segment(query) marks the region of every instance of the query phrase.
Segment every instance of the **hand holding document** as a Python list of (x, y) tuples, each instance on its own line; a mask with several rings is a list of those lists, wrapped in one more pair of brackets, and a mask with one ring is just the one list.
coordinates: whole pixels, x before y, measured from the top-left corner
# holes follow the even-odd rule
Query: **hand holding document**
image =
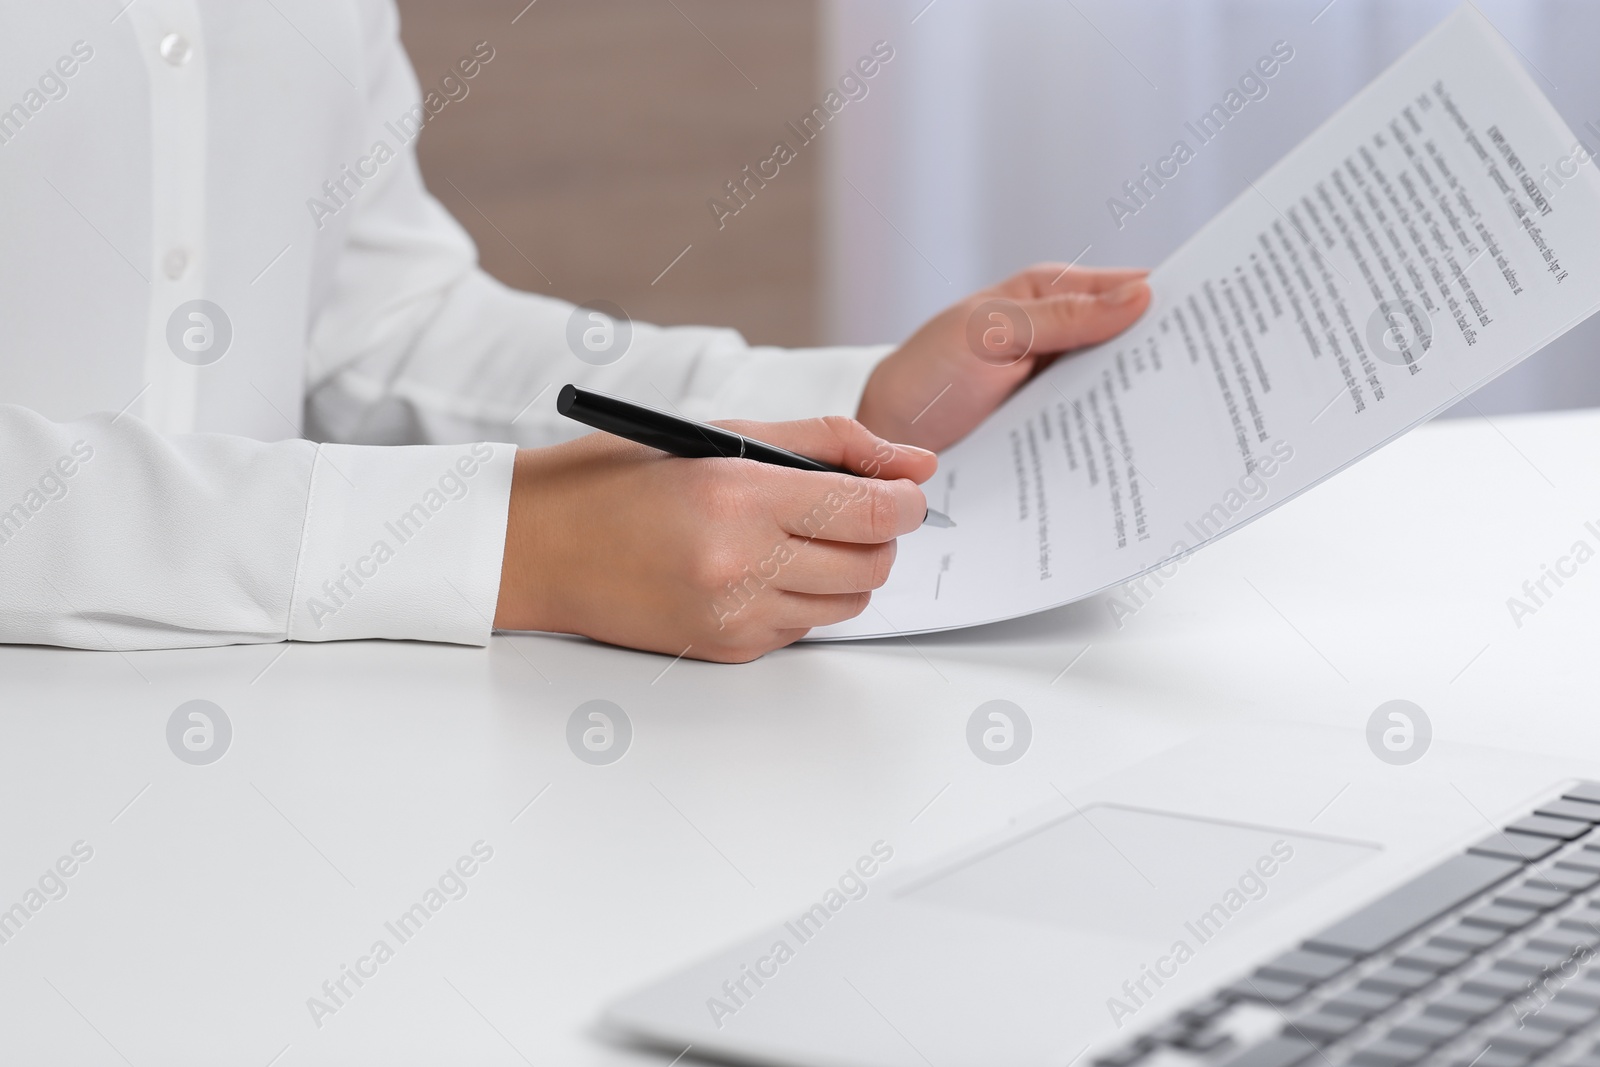
[(1112, 341), (1055, 362), (943, 457), (939, 474), (925, 486), (931, 506), (952, 516), (957, 528), (903, 537), (892, 578), (863, 616), (812, 632), (813, 639), (861, 638), (963, 627), (1029, 614), (1079, 600), (1171, 563), (1302, 492), (1448, 407), (1565, 332), (1600, 307), (1600, 179), (1593, 161), (1482, 15), (1468, 5), (1453, 15), (1245, 192), (1150, 275), (1155, 301), (1139, 324)]

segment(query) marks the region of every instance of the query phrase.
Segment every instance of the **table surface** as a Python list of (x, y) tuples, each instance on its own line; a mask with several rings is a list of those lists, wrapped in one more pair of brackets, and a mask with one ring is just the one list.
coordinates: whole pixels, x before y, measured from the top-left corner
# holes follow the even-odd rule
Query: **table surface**
[[(1515, 620), (1506, 601), (1600, 529), (1600, 412), (1441, 422), (1423, 428), (1188, 561), (1142, 608), (1118, 622), (1102, 597), (1011, 624), (905, 640), (795, 647), (739, 667), (680, 661), (546, 635), (497, 636), (487, 650), (402, 643), (295, 644), (126, 654), (1, 647), (0, 910), (20, 901), (80, 841), (94, 852), (0, 949), (0, 1059), (73, 1064), (664, 1063), (669, 1059), (607, 1043), (593, 1025), (603, 1002), (807, 903), (880, 838), (911, 862), (932, 858), (1038, 805), (1212, 728), (1264, 717), (1361, 729), (1378, 703), (1404, 697), (1427, 710), (1436, 738), (1548, 754), (1600, 750), (1600, 717), (1591, 714), (1600, 666), (1600, 561), (1562, 564), (1572, 574), (1532, 613)], [(992, 698), (1017, 702), (1034, 724), (1030, 751), (1007, 767), (980, 762), (966, 746), (967, 717)], [(625, 756), (606, 766), (580, 761), (567, 743), (569, 717), (591, 699), (622, 707), (634, 731)], [(179, 760), (167, 740), (174, 709), (199, 698), (223, 708), (233, 732), (223, 757), (203, 766)], [(403, 944), (386, 929), (479, 842), (493, 852)], [(307, 1002), (383, 938), (394, 952), (334, 1009), (315, 1018)]]

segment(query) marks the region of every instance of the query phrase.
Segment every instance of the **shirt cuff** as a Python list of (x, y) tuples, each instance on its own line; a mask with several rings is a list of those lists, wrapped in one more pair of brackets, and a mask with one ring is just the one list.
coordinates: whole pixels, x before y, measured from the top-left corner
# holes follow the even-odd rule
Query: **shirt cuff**
[(737, 370), (726, 379), (711, 405), (715, 412), (705, 417), (746, 419), (756, 421), (785, 421), (827, 415), (855, 416), (869, 375), (894, 346), (873, 345), (794, 349), (758, 346), (738, 353)]
[(488, 641), (497, 604), (515, 450), (513, 445), (479, 443), (470, 445), (371, 447), (329, 444), (319, 446), (312, 469), (287, 632), (289, 640), (322, 641), (372, 638), (422, 640), (482, 645)]

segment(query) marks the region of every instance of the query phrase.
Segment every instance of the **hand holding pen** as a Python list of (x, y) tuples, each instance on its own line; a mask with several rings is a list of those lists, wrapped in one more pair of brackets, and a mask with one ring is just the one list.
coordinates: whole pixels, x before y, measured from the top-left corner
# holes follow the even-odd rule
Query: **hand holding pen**
[(552, 448), (521, 451), (517, 454), (496, 627), (575, 633), (674, 656), (741, 663), (790, 643), (811, 629), (855, 617), (869, 608), (871, 592), (887, 582), (899, 537), (917, 530), (929, 512), (919, 485), (938, 468), (933, 453), (882, 440), (848, 417), (784, 423), (725, 422), (709, 429), (733, 434), (731, 441), (709, 434), (736, 456), (742, 440), (746, 461), (769, 445), (802, 462), (696, 462), (663, 455), (661, 450), (607, 433), (591, 434)]
[[(697, 422), (608, 395), (582, 390), (568, 383), (558, 394), (557, 412), (589, 426), (682, 458), (739, 458), (765, 464), (820, 473), (836, 473), (859, 477), (876, 477), (881, 463), (876, 458), (858, 471), (814, 459), (715, 425)], [(938, 511), (928, 508), (923, 525), (944, 528), (954, 527), (953, 521)]]

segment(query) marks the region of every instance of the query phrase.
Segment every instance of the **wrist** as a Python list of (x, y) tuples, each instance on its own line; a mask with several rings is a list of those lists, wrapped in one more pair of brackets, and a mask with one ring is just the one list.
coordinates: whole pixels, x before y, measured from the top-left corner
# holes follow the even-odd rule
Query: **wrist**
[(895, 354), (891, 353), (878, 363), (869, 376), (862, 392), (855, 417), (857, 421), (883, 440), (901, 441), (903, 433), (902, 420), (896, 419), (883, 399), (890, 388), (887, 381), (892, 372), (889, 368)]
[(551, 513), (557, 509), (556, 495), (540, 492), (551, 478), (551, 449), (519, 449), (515, 455), (499, 591), (494, 624), (496, 629), (560, 631), (559, 592), (551, 564), (557, 553), (550, 537), (559, 532), (560, 518)]

